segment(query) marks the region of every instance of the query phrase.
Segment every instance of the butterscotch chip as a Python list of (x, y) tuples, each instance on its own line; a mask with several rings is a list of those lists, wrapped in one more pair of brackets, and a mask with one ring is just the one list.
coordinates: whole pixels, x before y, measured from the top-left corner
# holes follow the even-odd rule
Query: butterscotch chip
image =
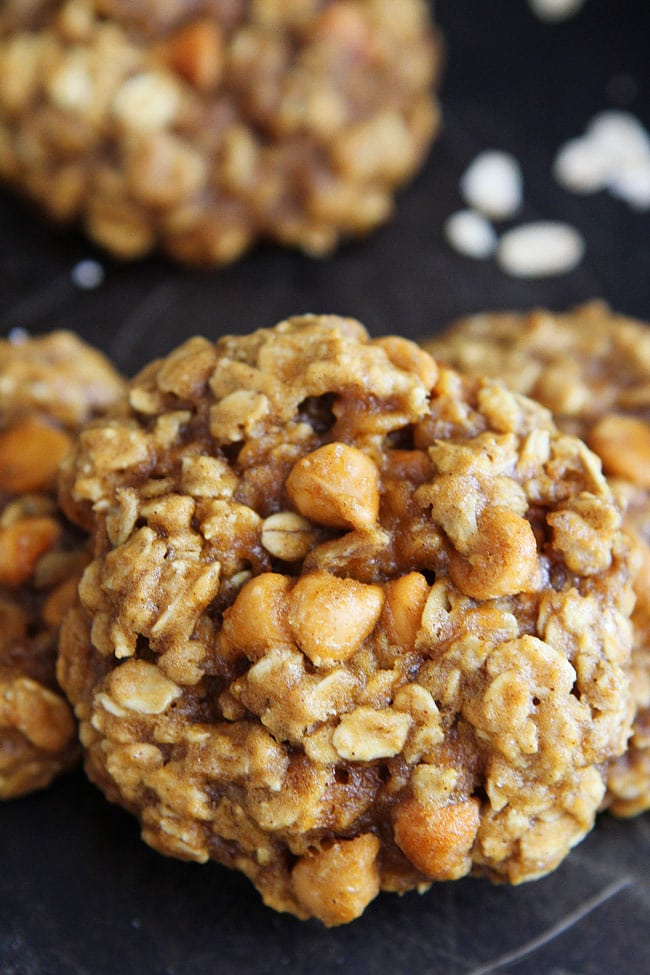
[[(164, 853), (202, 862), (211, 858), (246, 872), (271, 907), (334, 925), (354, 919), (380, 889), (401, 891), (473, 872), (516, 883), (550, 871), (591, 827), (605, 790), (602, 768), (625, 748), (633, 708), (629, 688), (631, 568), (618, 510), (595, 457), (581, 441), (558, 432), (547, 410), (488, 381), (470, 380), (440, 366), (404, 339), (371, 341), (360, 323), (332, 316), (304, 316), (243, 337), (192, 339), (132, 380), (127, 406), (86, 426), (67, 465), (61, 500), (69, 515), (93, 534), (96, 556), (80, 583), (80, 603), (63, 624), (58, 674), (80, 720), (88, 773), (106, 794), (139, 816), (145, 841)], [(584, 562), (562, 519), (582, 517), (598, 556)]]
[(243, 0), (154, 3), (150, 0), (28, 0), (13, 0), (0, 10), (0, 179), (39, 204), (54, 220), (79, 223), (94, 240), (120, 258), (136, 258), (158, 247), (179, 261), (210, 266), (235, 260), (261, 237), (319, 256), (332, 252), (340, 238), (366, 234), (391, 216), (395, 192), (420, 166), (439, 124), (439, 108), (433, 92), (441, 64), (441, 44), (424, 0)]
[(409, 859), (428, 876), (438, 880), (452, 879), (465, 875), (470, 869), (470, 852), (474, 844), (480, 823), (479, 803), (477, 799), (471, 798), (458, 803), (429, 808), (414, 798), (397, 807), (394, 829), (396, 842)]
[(31, 419), (27, 419), (14, 425), (0, 434), (0, 490), (12, 493), (34, 491), (52, 486), (55, 480), (59, 465), (71, 445), (70, 437), (63, 431), (43, 422)]
[(377, 837), (370, 833), (348, 840), (342, 840), (312, 856), (302, 856), (292, 871), (292, 883), (297, 896), (309, 911), (329, 925), (337, 925), (353, 920), (361, 914), (369, 902), (379, 893), (380, 881), (376, 860), (380, 845)]
[[(499, 378), (511, 388), (535, 398), (552, 410), (560, 428), (582, 437), (601, 458), (604, 471), (626, 507), (625, 526), (637, 543), (636, 605), (633, 616), (632, 686), (637, 712), (627, 753), (610, 764), (606, 804), (616, 815), (632, 815), (650, 808), (650, 573), (650, 381), (650, 328), (645, 324), (616, 314), (600, 303), (591, 303), (561, 315), (539, 310), (526, 314), (504, 313), (480, 314), (459, 322), (437, 337), (423, 344), (436, 356), (469, 374)], [(591, 499), (558, 511), (553, 517), (556, 544), (568, 543), (585, 572), (608, 558), (608, 546), (601, 546), (610, 512), (601, 509)]]
[(123, 390), (122, 382), (103, 356), (67, 332), (58, 332), (39, 338), (0, 339), (0, 799), (12, 798), (47, 785), (56, 775), (70, 767), (78, 758), (76, 723), (55, 679), (56, 644), (62, 618), (76, 600), (77, 583), (88, 560), (87, 544), (83, 534), (65, 519), (56, 502), (56, 474), (81, 424), (104, 410)]

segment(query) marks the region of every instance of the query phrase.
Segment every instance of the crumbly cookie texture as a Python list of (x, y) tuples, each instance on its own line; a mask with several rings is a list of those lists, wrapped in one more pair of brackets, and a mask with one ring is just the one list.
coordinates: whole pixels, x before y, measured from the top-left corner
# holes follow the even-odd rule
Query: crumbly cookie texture
[(349, 318), (305, 316), (244, 337), (194, 338), (138, 375), (120, 411), (85, 428), (66, 466), (61, 499), (70, 516), (93, 532), (97, 554), (80, 584), (81, 605), (68, 616), (62, 631), (59, 677), (80, 718), (88, 774), (113, 799), (140, 816), (144, 840), (164, 853), (198, 861), (215, 859), (245, 872), (271, 907), (336, 925), (357, 917), (380, 889), (402, 891), (474, 872), (517, 883), (551, 871), (590, 828), (604, 793), (602, 765), (625, 749), (632, 713), (628, 674), (633, 596), (620, 516), (595, 455), (577, 438), (558, 433), (546, 409), (491, 382), (464, 379), (401, 337), (370, 339), (361, 325)]
[(479, 314), (457, 323), (440, 336), (423, 344), (435, 355), (472, 375), (499, 377), (513, 389), (535, 398), (552, 410), (560, 428), (582, 437), (602, 459), (604, 471), (626, 507), (625, 526), (638, 543), (638, 572), (635, 584), (637, 602), (633, 617), (632, 685), (637, 711), (628, 751), (609, 767), (607, 804), (613, 813), (626, 817), (650, 809), (650, 329), (647, 324), (618, 315), (601, 303), (593, 302), (561, 315), (539, 310), (527, 314), (505, 313)]
[(75, 600), (77, 585), (88, 559), (85, 536), (65, 519), (56, 502), (56, 471), (81, 423), (97, 415), (123, 392), (123, 383), (103, 356), (67, 332), (57, 332), (37, 338), (0, 339), (0, 799), (13, 798), (44, 786), (78, 759), (76, 722), (55, 680), (55, 660), (58, 631), (64, 614)]
[(234, 260), (261, 237), (319, 256), (331, 252), (341, 237), (365, 234), (390, 217), (395, 189), (415, 174), (438, 126), (438, 108), (432, 90), (441, 63), (440, 43), (423, 0), (89, 0), (9, 0), (0, 13), (0, 178), (31, 198), (56, 220), (81, 222), (94, 240), (120, 258), (136, 258), (158, 247), (181, 262), (210, 266)]

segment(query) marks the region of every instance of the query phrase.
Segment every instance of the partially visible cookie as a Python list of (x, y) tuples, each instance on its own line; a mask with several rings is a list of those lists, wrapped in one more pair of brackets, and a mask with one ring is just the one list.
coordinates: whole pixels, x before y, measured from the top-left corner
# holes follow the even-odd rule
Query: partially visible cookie
[(474, 872), (515, 883), (548, 873), (590, 829), (605, 791), (602, 768), (625, 748), (633, 710), (628, 677), (632, 599), (628, 554), (619, 514), (597, 459), (580, 440), (558, 433), (547, 410), (491, 381), (469, 380), (437, 364), (414, 344), (395, 336), (371, 340), (359, 322), (332, 316), (304, 316), (243, 337), (195, 338), (145, 369), (130, 385), (129, 408), (86, 427), (66, 464), (61, 500), (70, 516), (94, 534), (96, 556), (80, 585), (81, 606), (65, 619), (58, 674), (80, 721), (88, 774), (109, 797), (139, 816), (145, 841), (164, 853), (198, 861), (214, 859), (245, 872), (272, 907), (337, 925), (357, 917), (380, 889), (402, 891)]
[(76, 598), (76, 588), (88, 558), (86, 537), (62, 515), (56, 500), (57, 469), (81, 424), (104, 410), (123, 390), (123, 383), (103, 356), (67, 332), (57, 332), (37, 338), (0, 339), (0, 799), (12, 798), (47, 785), (55, 775), (69, 767), (79, 757), (74, 717), (55, 680), (56, 643), (61, 620)]
[(261, 237), (320, 256), (332, 251), (341, 237), (365, 234), (391, 216), (394, 193), (419, 167), (437, 128), (439, 111), (432, 90), (440, 67), (441, 45), (422, 0), (65, 0), (12, 0), (0, 10), (0, 178), (33, 200), (58, 221), (80, 221), (93, 239), (120, 258), (136, 258), (158, 247), (179, 261), (209, 266), (234, 260)]
[(626, 504), (626, 526), (639, 541), (640, 568), (635, 586), (637, 603), (633, 618), (635, 632), (632, 665), (632, 684), (638, 708), (628, 752), (610, 766), (607, 803), (617, 815), (632, 815), (650, 808), (650, 326), (611, 312), (605, 304), (593, 302), (561, 315), (539, 309), (527, 314), (505, 313), (478, 314), (459, 322), (440, 335), (423, 343), (432, 354), (472, 375), (498, 377), (510, 387), (532, 397), (552, 410), (559, 427), (583, 438), (600, 455), (606, 475)]

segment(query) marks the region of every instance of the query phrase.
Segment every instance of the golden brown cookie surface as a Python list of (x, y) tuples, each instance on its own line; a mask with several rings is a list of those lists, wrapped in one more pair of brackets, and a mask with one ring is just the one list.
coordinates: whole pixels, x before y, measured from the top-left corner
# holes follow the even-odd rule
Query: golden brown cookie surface
[(380, 889), (401, 891), (474, 871), (517, 883), (551, 870), (591, 826), (605, 789), (600, 765), (624, 749), (633, 707), (628, 690), (631, 590), (619, 514), (595, 457), (579, 440), (558, 433), (546, 410), (491, 383), (463, 380), (402, 338), (369, 339), (361, 325), (347, 318), (305, 316), (244, 337), (196, 338), (143, 370), (130, 386), (129, 409), (86, 428), (67, 467), (62, 501), (68, 513), (95, 534), (96, 556), (80, 587), (81, 607), (64, 624), (58, 674), (80, 721), (88, 773), (110, 797), (140, 816), (144, 839), (162, 852), (202, 862), (211, 858), (244, 871), (274, 908), (337, 925), (357, 917)]
[(610, 766), (608, 805), (617, 815), (632, 815), (650, 808), (650, 327), (610, 311), (604, 304), (592, 303), (560, 315), (541, 310), (526, 314), (507, 313), (479, 314), (459, 322), (424, 346), (433, 354), (470, 374), (500, 378), (510, 387), (532, 397), (551, 409), (560, 427), (583, 438), (601, 457), (605, 473), (627, 506), (626, 525), (640, 543), (639, 557), (641, 565), (635, 586), (638, 601), (634, 613), (634, 643), (632, 659), (632, 684), (638, 710), (628, 752)]
[(82, 222), (91, 237), (117, 256), (132, 259), (159, 247), (178, 260), (207, 266), (234, 260), (262, 236), (316, 255), (330, 253), (341, 236), (364, 234), (390, 217), (394, 191), (419, 167), (438, 124), (438, 107), (430, 91), (440, 65), (440, 44), (430, 24), (426, 3), (416, 0), (179, 0), (166, 2), (107, 0), (14, 0), (0, 12), (0, 178), (40, 204), (56, 220)]
[(57, 774), (73, 764), (78, 754), (76, 727), (70, 708), (60, 693), (55, 676), (56, 641), (61, 620), (75, 599), (77, 583), (88, 560), (85, 537), (63, 517), (56, 501), (56, 479), (58, 467), (80, 425), (103, 410), (122, 390), (122, 383), (103, 356), (68, 333), (60, 332), (37, 338), (0, 339), (0, 798), (8, 799), (44, 786)]

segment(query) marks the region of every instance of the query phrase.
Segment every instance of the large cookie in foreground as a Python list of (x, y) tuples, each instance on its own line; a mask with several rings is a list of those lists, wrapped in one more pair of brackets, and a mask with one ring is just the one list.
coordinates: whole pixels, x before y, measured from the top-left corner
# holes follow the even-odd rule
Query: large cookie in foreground
[(441, 62), (440, 43), (421, 0), (69, 0), (9, 0), (0, 13), (0, 178), (33, 200), (58, 221), (80, 221), (93, 239), (120, 258), (136, 258), (158, 247), (179, 261), (211, 266), (234, 260), (261, 237), (321, 256), (332, 251), (340, 237), (365, 234), (391, 216), (394, 192), (420, 165), (438, 125), (438, 107), (431, 91)]
[(56, 504), (57, 467), (81, 424), (101, 412), (123, 392), (123, 383), (103, 356), (66, 331), (35, 338), (0, 339), (0, 799), (12, 798), (44, 786), (78, 759), (77, 724), (55, 681), (55, 661), (58, 632), (62, 617), (75, 600), (77, 584), (88, 559), (85, 535), (67, 521)]
[(80, 585), (81, 607), (68, 616), (62, 632), (59, 677), (79, 717), (88, 773), (110, 798), (139, 815), (145, 841), (165, 853), (199, 861), (211, 858), (246, 872), (272, 907), (337, 925), (355, 918), (380, 889), (401, 891), (474, 872), (517, 883), (551, 871), (590, 828), (605, 791), (601, 768), (625, 748), (632, 712), (627, 673), (631, 637), (629, 568), (620, 517), (596, 458), (579, 439), (558, 433), (547, 410), (488, 381), (466, 380), (400, 337), (370, 340), (360, 324), (344, 318), (306, 316), (242, 338), (192, 339), (132, 381), (128, 408), (85, 429), (65, 471), (62, 502), (70, 515), (95, 534), (96, 557)]
[(616, 314), (597, 301), (561, 315), (538, 309), (530, 313), (484, 313), (458, 322), (441, 335), (423, 344), (433, 354), (472, 375), (498, 377), (515, 390), (533, 397), (552, 410), (560, 428), (580, 436), (600, 455), (605, 473), (626, 506), (625, 526), (638, 542), (639, 569), (635, 584), (637, 602), (633, 617), (632, 685), (637, 711), (628, 751), (610, 766), (606, 804), (617, 815), (628, 816), (650, 809), (650, 328), (646, 324)]

